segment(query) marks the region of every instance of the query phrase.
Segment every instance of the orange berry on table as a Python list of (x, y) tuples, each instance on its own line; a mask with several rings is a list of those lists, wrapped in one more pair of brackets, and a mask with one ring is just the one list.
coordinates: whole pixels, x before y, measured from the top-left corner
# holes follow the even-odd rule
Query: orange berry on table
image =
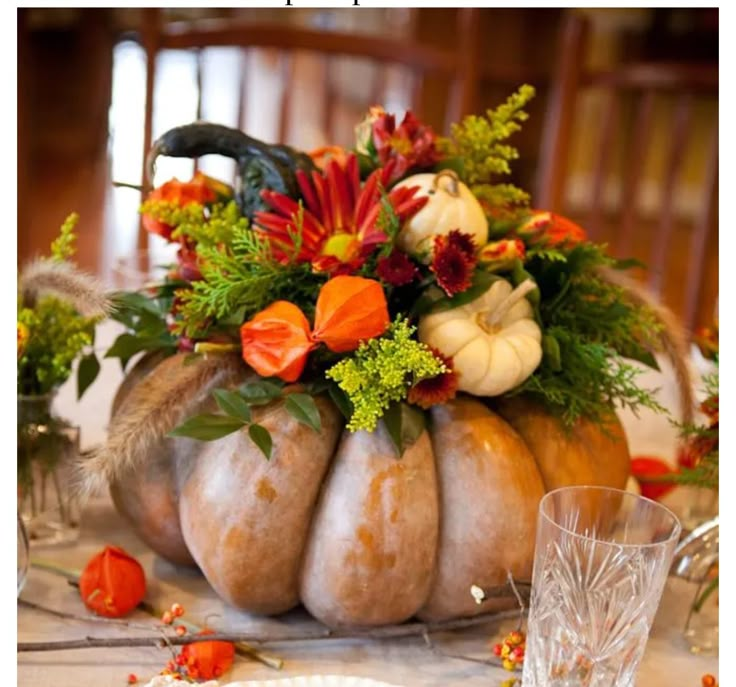
[(137, 676), (135, 674), (131, 673), (130, 675), (129, 673), (127, 680), (128, 684), (137, 684), (138, 680)]
[(186, 627), (182, 625), (179, 625), (175, 627), (175, 631), (178, 636), (182, 636), (186, 634)]
[(507, 640), (510, 644), (517, 645), (521, 644), (525, 640), (523, 633), (517, 631), (513, 631), (508, 634)]
[(184, 613), (185, 612), (183, 607), (178, 603), (174, 603), (171, 607), (171, 612), (174, 617), (181, 617)]
[(493, 647), (493, 651), (494, 655), (500, 657), (501, 655), (502, 650), (502, 646), (500, 643), (496, 643)]
[(163, 614), (161, 619), (164, 624), (172, 624), (173, 620), (173, 616), (170, 611), (165, 611)]
[(702, 684), (702, 687), (719, 687), (716, 679), (713, 675), (709, 674), (703, 675), (701, 680)]

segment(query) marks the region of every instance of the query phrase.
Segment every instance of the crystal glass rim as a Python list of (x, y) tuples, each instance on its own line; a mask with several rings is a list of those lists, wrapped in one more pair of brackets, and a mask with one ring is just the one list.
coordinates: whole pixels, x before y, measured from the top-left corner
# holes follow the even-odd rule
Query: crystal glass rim
[[(557, 488), (545, 494), (540, 501), (538, 512), (540, 516), (556, 528), (565, 533), (578, 539), (591, 541), (604, 546), (614, 546), (618, 548), (635, 548), (640, 549), (645, 548), (664, 547), (679, 539), (682, 529), (679, 519), (672, 510), (658, 502), (643, 496), (625, 490), (607, 487), (588, 485), (577, 485)], [(645, 543), (625, 543), (606, 540), (580, 534), (566, 527), (555, 520), (545, 511), (545, 502), (552, 501), (550, 497), (561, 492), (574, 492), (572, 491), (585, 492), (617, 493), (625, 497), (647, 502), (666, 513), (672, 523), (671, 533), (667, 538), (657, 542)]]

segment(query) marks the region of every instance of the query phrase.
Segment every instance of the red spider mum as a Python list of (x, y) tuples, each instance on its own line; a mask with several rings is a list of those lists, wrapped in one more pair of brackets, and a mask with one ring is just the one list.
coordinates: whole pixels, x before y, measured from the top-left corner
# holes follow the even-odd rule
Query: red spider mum
[(439, 375), (419, 381), (409, 390), (408, 399), (410, 403), (427, 409), (431, 406), (444, 403), (455, 397), (458, 386), (457, 374), (454, 370), (452, 358), (444, 355), (434, 348), (430, 347), (434, 356), (444, 364), (448, 371)]
[(418, 270), (406, 254), (395, 249), (389, 256), (380, 258), (377, 263), (376, 272), (379, 277), (385, 282), (393, 286), (402, 286), (411, 283), (418, 276)]
[[(312, 172), (311, 177), (299, 169), (296, 174), (304, 205), (303, 210), (292, 197), (268, 190), (261, 191), (261, 196), (275, 212), (258, 212), (255, 216), (256, 227), (269, 239), (275, 258), (284, 263), (294, 260), (298, 262), (311, 262), (315, 270), (332, 274), (349, 273), (359, 268), (376, 246), (386, 241), (387, 237), (381, 227), (382, 213), (382, 188), (386, 189), (395, 164), (391, 161), (386, 167), (375, 170), (361, 187), (357, 158), (351, 154), (343, 167), (334, 159), (328, 160), (324, 173)], [(425, 196), (415, 198), (418, 187), (393, 189), (386, 197), (402, 223), (423, 207), (429, 199)], [(301, 235), (298, 239), (300, 221)]]
[(463, 252), (470, 261), (472, 261), (474, 266), (477, 261), (477, 247), (473, 236), (457, 229), (450, 231), (447, 235), (447, 242), (454, 247)]
[(465, 251), (451, 242), (444, 236), (435, 236), (433, 258), (430, 268), (436, 277), (437, 283), (449, 297), (464, 291), (471, 285), (472, 274), (475, 264), (475, 257), (469, 258)]
[(380, 164), (385, 165), (391, 160), (396, 161), (396, 165), (393, 169), (388, 183), (396, 181), (404, 176), (413, 168), (427, 168), (432, 166), (441, 158), (436, 148), (436, 135), (430, 126), (426, 125), (419, 120), (410, 112), (406, 113), (400, 125), (396, 126), (394, 115), (383, 112), (373, 121), (372, 130), (372, 140)]

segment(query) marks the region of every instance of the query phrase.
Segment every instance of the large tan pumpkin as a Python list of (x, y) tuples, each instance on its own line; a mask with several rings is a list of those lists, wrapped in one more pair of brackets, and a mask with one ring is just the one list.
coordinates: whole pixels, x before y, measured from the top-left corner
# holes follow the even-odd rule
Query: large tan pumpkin
[(546, 491), (566, 484), (593, 484), (624, 488), (629, 472), (629, 456), (623, 432), (613, 414), (608, 435), (586, 422), (566, 433), (557, 421), (527, 399), (497, 403), (494, 411), (478, 399), (466, 395), (432, 410), (430, 428), (398, 459), (382, 425), (373, 434), (345, 432), (340, 414), (328, 400), (318, 399), (323, 428), (319, 434), (292, 419), (280, 401), (254, 409), (254, 420), (267, 427), (273, 438), (273, 456), (267, 461), (242, 430), (210, 443), (163, 437), (182, 417), (211, 410), (210, 390), (217, 386), (235, 386), (248, 378), (247, 368), (234, 366), (191, 393), (181, 391), (201, 363), (177, 354), (152, 367), (145, 364), (133, 369), (116, 398), (108, 445), (113, 445), (136, 418), (156, 415), (157, 396), (175, 388), (180, 412), (168, 414), (143, 455), (132, 456), (131, 466), (110, 483), (117, 508), (156, 552), (175, 563), (197, 565), (220, 596), (240, 609), (274, 615), (302, 603), (314, 616), (330, 626), (372, 626), (401, 622), (413, 616), (434, 621), (486, 612), (509, 604), (504, 599), (477, 606), (469, 592), (472, 584), (488, 587), (505, 583), (509, 572), (519, 581), (531, 578), (538, 502)]

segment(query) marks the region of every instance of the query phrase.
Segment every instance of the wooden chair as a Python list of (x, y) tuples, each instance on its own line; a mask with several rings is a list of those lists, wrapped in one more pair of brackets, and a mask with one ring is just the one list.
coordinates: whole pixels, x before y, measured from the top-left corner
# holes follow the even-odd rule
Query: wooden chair
[[(581, 101), (590, 94), (597, 93), (600, 117), (592, 128), (597, 129), (596, 139), (587, 142), (595, 157), (587, 186), (584, 216), (577, 216), (594, 240), (608, 240), (616, 256), (634, 255), (648, 264), (647, 283), (678, 313), (686, 327), (711, 322), (717, 291), (717, 250), (718, 122), (717, 115), (718, 65), (702, 64), (625, 63), (610, 71), (593, 72), (584, 69), (589, 28), (586, 19), (574, 13), (567, 18), (561, 31), (559, 57), (546, 115), (534, 201), (537, 207), (563, 212), (570, 211), (570, 161), (574, 143), (581, 143)], [(686, 164), (687, 147), (695, 133), (700, 137), (699, 147), (705, 151), (698, 171), (700, 194), (693, 220), (684, 224), (675, 206), (683, 186), (679, 182)], [(651, 195), (658, 196), (653, 220), (643, 217), (639, 207), (652, 154), (658, 154), (663, 168)], [(613, 211), (608, 190), (619, 188)], [(663, 141), (662, 127), (669, 127), (668, 141)]]

